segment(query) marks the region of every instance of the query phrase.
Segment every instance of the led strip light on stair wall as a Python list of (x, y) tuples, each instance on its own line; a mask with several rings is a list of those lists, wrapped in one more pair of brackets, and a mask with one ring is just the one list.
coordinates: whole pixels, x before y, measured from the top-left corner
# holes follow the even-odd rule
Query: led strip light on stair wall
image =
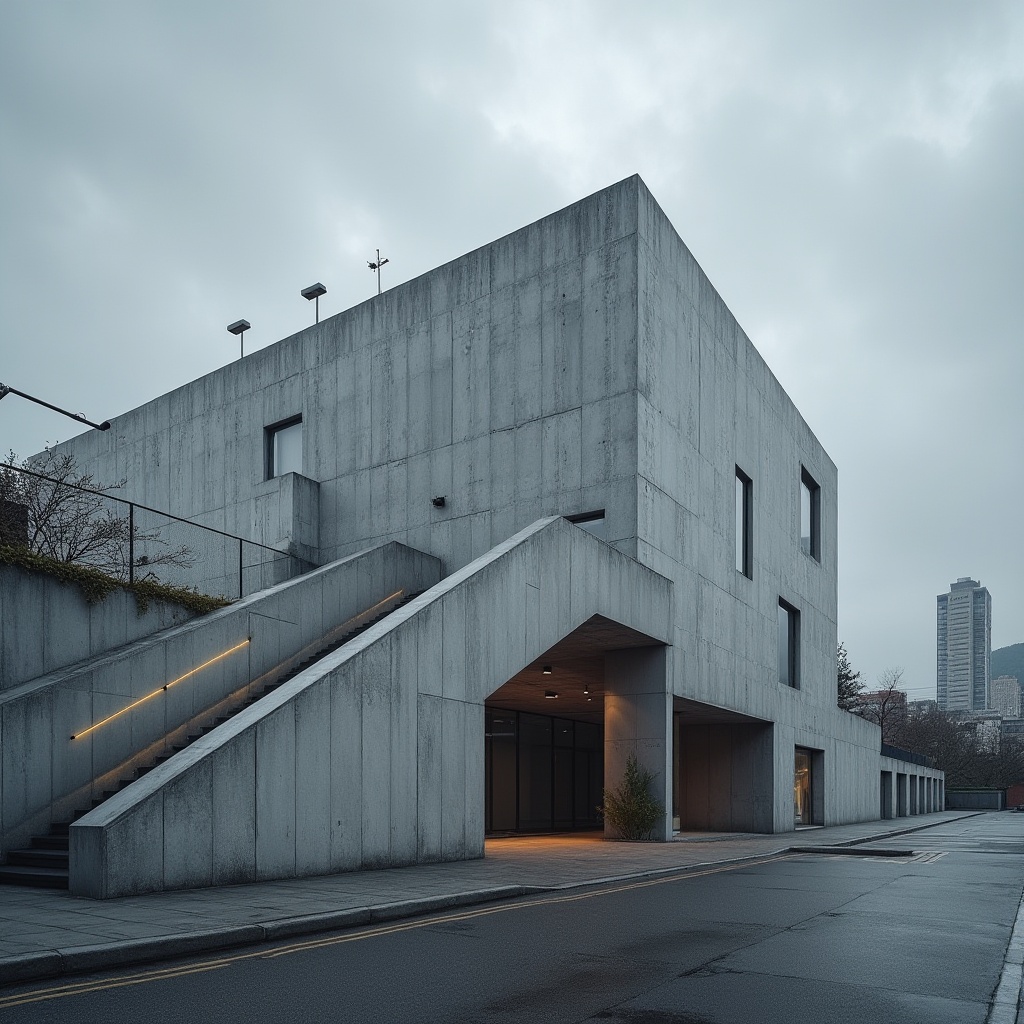
[(239, 643), (211, 658), (109, 716), (94, 724), (88, 728), (70, 736), (71, 741), (82, 738), (154, 697), (166, 691), (175, 685), (195, 675), (204, 669), (220, 661), (250, 644), (252, 638), (248, 637)]

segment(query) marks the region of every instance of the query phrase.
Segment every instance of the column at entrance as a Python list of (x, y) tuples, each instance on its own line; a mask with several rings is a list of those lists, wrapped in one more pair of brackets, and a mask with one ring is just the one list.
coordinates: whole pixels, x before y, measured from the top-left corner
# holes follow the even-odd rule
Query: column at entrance
[[(605, 694), (604, 767), (605, 789), (615, 789), (621, 784), (628, 756), (635, 754), (639, 763), (654, 775), (652, 794), (664, 807), (664, 814), (652, 834), (655, 840), (664, 841), (671, 838), (672, 810), (672, 696), (668, 670), (668, 652), (666, 647), (644, 647), (611, 652), (605, 656)], [(606, 821), (605, 833), (610, 836), (613, 832)]]

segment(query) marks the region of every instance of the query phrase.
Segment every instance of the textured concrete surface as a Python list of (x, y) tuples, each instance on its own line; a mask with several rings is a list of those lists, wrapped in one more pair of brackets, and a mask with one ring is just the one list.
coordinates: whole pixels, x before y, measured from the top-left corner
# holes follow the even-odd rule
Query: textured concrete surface
[[(763, 732), (755, 743), (727, 715), (687, 757), (692, 778), (737, 779), (735, 804), (697, 792), (693, 798), (739, 826), (791, 830), (794, 747), (809, 748), (819, 764), (823, 823), (877, 819), (879, 808), (878, 730), (835, 707), (838, 471), (641, 180), (635, 176), (114, 419), (114, 430), (84, 434), (63, 445), (93, 474), (127, 479), (126, 494), (203, 522), (297, 550), (323, 561), (390, 538), (437, 555), (448, 572), (459, 569), (542, 516), (604, 511), (607, 542), (674, 582), (674, 620), (666, 674), (676, 697), (757, 720)], [(298, 414), (303, 422), (302, 474), (264, 480), (265, 429)], [(799, 614), (799, 687), (780, 683), (777, 667), (777, 619), (780, 598)], [(735, 569), (735, 480), (739, 468), (752, 484), (752, 579)], [(806, 472), (820, 486), (820, 557), (804, 553), (800, 541), (800, 481)], [(766, 817), (761, 785), (740, 787), (743, 780), (769, 780), (770, 812)]]
[[(212, 718), (219, 701), (244, 698), (248, 691), (274, 681), (324, 643), (324, 638), (381, 601), (397, 602), (396, 592), (414, 593), (434, 585), (441, 573), (437, 559), (397, 544), (388, 543), (248, 597), (229, 606), (40, 677), (0, 693), (0, 850), (16, 848), (54, 821), (65, 820), (137, 768), (169, 749), (192, 729)], [(71, 736), (121, 710), (187, 672), (247, 640), (247, 645), (89, 734), (74, 740)]]
[(944, 812), (920, 818), (812, 829), (786, 836), (703, 833), (682, 834), (670, 843), (625, 843), (604, 841), (593, 834), (491, 840), (483, 859), (138, 896), (96, 901), (57, 891), (5, 887), (0, 894), (0, 983), (60, 975), (297, 935), (309, 934), (420, 913), (447, 906), (499, 899), (529, 891), (570, 888), (613, 879), (641, 877), (775, 855), (798, 841), (801, 846), (836, 846), (910, 834), (934, 825), (974, 817), (962, 812)]
[[(673, 613), (670, 582), (559, 517), (542, 520), (450, 576), (337, 651), (330, 654), (74, 823), (70, 830), (72, 892), (97, 898), (168, 889), (320, 874), (324, 872), (481, 857), (484, 838), (484, 701), (504, 682), (596, 615), (633, 631), (635, 646), (666, 643)], [(639, 694), (623, 687), (617, 701), (638, 713), (614, 716), (606, 729), (607, 763), (621, 766), (627, 750), (652, 763), (667, 787), (669, 685), (663, 655)], [(648, 722), (644, 702), (660, 701), (661, 717)], [(662, 738), (651, 746), (651, 724)]]
[(190, 619), (193, 613), (179, 605), (152, 599), (145, 611), (140, 609), (134, 596), (122, 590), (117, 590), (98, 602), (89, 603), (76, 585), (62, 583), (42, 573), (30, 573), (16, 566), (0, 565), (0, 691), (9, 689), (43, 675), (109, 651)]

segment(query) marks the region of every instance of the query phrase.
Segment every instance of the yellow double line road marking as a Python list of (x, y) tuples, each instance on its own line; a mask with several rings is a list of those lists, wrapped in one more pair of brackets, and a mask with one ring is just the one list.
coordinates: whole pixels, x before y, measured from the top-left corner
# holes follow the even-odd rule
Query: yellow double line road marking
[(456, 923), (516, 910), (575, 902), (673, 882), (683, 881), (788, 858), (774, 857), (745, 861), (694, 872), (682, 872), (611, 887), (604, 887), (570, 895), (553, 896), (520, 902), (489, 906), (462, 912), (450, 912), (362, 930), (354, 933), (301, 941), (272, 949), (236, 954), (178, 966), (144, 971), (112, 979), (98, 979), (52, 986), (0, 998), (0, 1009), (44, 1001), (177, 978), (219, 969), (240, 962), (259, 959), (267, 959), (435, 926), (439, 924)]

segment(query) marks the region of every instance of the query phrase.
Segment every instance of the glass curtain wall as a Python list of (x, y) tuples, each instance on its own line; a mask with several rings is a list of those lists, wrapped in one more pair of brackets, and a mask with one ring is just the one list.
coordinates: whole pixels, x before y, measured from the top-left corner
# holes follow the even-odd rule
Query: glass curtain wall
[(603, 731), (600, 725), (521, 712), (502, 711), (488, 708), (485, 712), (485, 826), (487, 833), (564, 831), (601, 827), (597, 806), (602, 803), (603, 780)]

